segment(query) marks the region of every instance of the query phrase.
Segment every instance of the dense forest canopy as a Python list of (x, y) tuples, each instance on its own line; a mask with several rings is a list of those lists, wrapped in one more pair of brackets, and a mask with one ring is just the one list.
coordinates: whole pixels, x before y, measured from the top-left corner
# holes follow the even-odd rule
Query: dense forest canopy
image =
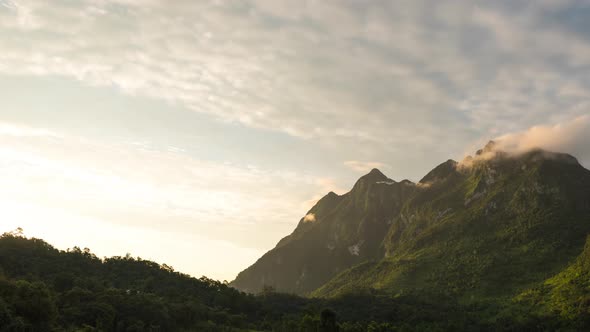
[[(123, 257), (98, 258), (88, 249), (75, 248), (65, 251), (58, 250), (42, 240), (27, 238), (16, 232), (2, 234), (0, 241), (0, 331), (343, 331), (391, 331), (498, 330), (581, 329), (590, 326), (587, 259), (582, 259), (553, 281), (561, 287), (555, 295), (547, 288), (539, 288), (524, 294), (519, 301), (460, 303), (452, 299), (430, 294), (407, 294), (394, 297), (376, 292), (364, 291), (331, 299), (305, 298), (287, 294), (279, 294), (268, 288), (256, 295), (243, 293), (223, 283), (204, 277), (197, 279), (175, 271), (170, 267), (127, 255)], [(561, 311), (546, 311), (544, 302), (559, 306)]]

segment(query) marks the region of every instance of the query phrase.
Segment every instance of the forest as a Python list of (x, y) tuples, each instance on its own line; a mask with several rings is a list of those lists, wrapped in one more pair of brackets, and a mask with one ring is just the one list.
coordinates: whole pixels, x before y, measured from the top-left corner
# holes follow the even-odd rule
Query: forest
[(406, 294), (394, 296), (366, 290), (333, 298), (310, 298), (277, 293), (269, 286), (258, 294), (246, 294), (218, 281), (203, 277), (197, 279), (176, 271), (171, 267), (128, 255), (123, 257), (99, 258), (88, 249), (73, 248), (62, 252), (40, 239), (27, 238), (17, 231), (3, 234), (0, 239), (0, 331), (229, 331), (339, 331), (343, 332), (386, 331), (515, 330), (578, 330), (589, 326), (590, 318), (588, 311), (590, 301), (582, 301), (583, 310), (568, 319), (555, 315), (540, 315), (525, 303), (484, 303), (464, 305), (453, 299), (431, 294)]

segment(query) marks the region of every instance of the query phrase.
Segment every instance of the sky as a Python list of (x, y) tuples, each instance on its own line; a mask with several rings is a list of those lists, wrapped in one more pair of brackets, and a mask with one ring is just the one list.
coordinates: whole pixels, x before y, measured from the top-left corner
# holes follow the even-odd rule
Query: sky
[(587, 169), (590, 161), (590, 0), (486, 1), (230, 0), (0, 0), (0, 233), (22, 227), (28, 236), (40, 237), (59, 248), (88, 247), (100, 257), (127, 254), (166, 263), (185, 273), (229, 281), (292, 231), (314, 202), (330, 191), (345, 193), (361, 175), (377, 167), (394, 180), (418, 180), (431, 169), (448, 158), (459, 159), (497, 137), (518, 149), (538, 147), (574, 154)]

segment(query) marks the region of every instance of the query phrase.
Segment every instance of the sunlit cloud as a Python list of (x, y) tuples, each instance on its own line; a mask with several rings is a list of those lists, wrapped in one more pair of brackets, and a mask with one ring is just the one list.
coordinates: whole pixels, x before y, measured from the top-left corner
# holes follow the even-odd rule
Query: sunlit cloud
[(511, 133), (500, 136), (495, 139), (499, 149), (510, 152), (519, 153), (538, 148), (552, 151), (569, 153), (580, 158), (580, 161), (587, 166), (590, 165), (590, 126), (590, 116), (586, 115), (564, 122), (551, 125), (538, 125), (521, 132)]
[(540, 149), (551, 152), (558, 152), (572, 154), (585, 167), (590, 167), (590, 148), (588, 144), (590, 140), (590, 116), (585, 115), (557, 123), (551, 124), (540, 124), (521, 131), (507, 133), (496, 137), (482, 149), (473, 154), (475, 149), (480, 149), (486, 143), (479, 141), (470, 146), (459, 166), (462, 167), (470, 167), (478, 160), (487, 160), (495, 157), (499, 151), (513, 156), (517, 156), (532, 150)]
[(382, 169), (386, 169), (390, 168), (390, 166), (386, 164), (380, 162), (376, 162), (354, 161), (346, 161), (345, 160), (344, 165), (354, 171), (360, 173), (367, 173), (373, 169), (375, 168)]
[(303, 221), (305, 223), (311, 223), (316, 221), (316, 217), (315, 214), (311, 213), (309, 213), (304, 216)]

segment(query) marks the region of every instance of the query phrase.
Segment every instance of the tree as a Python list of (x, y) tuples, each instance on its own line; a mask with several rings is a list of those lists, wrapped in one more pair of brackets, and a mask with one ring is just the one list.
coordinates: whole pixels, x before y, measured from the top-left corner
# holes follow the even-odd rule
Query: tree
[(301, 319), (299, 331), (302, 332), (316, 332), (317, 330), (317, 317), (315, 320), (311, 315), (307, 314)]
[(22, 317), (25, 321), (33, 326), (35, 330), (50, 330), (57, 317), (57, 309), (54, 301), (49, 291), (44, 283), (40, 282), (36, 282), (30, 283), (24, 280), (20, 280), (14, 283), (14, 288), (12, 296), (15, 314)]
[(270, 285), (266, 285), (266, 284), (262, 286), (261, 294), (264, 296), (270, 295), (274, 293), (276, 293), (276, 289), (272, 286)]
[(329, 309), (323, 309), (320, 315), (320, 327), (319, 331), (324, 332), (337, 332), (339, 331), (338, 326), (336, 320), (336, 313), (333, 311)]
[(22, 238), (24, 237), (24, 232), (23, 228), (19, 227), (18, 226), (15, 230), (8, 232), (4, 233), (2, 236), (2, 237), (6, 237), (6, 236)]
[(0, 331), (3, 331), (1, 327), (5, 326), (9, 326), (12, 322), (12, 315), (7, 304), (0, 297)]

